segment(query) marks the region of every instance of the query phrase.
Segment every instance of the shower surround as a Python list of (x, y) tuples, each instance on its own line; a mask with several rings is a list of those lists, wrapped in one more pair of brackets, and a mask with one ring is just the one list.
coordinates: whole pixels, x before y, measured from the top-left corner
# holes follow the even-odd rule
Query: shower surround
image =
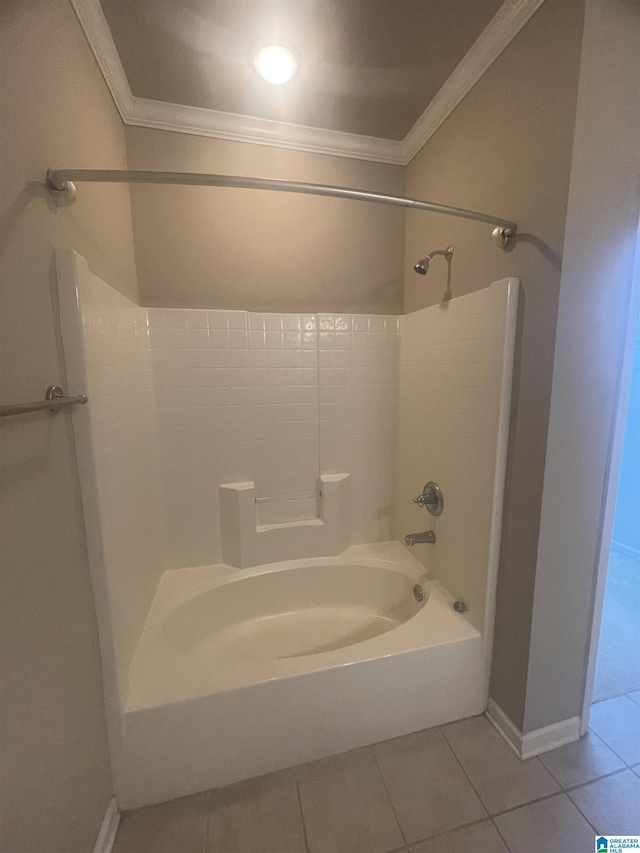
[(160, 455), (165, 490), (168, 531), (168, 568), (220, 562), (221, 556), (218, 484), (254, 481), (259, 502), (258, 524), (270, 524), (316, 517), (319, 474), (350, 473), (353, 498), (351, 519), (353, 544), (388, 539), (391, 534), (391, 514), (395, 485), (396, 374), (398, 317), (375, 316), (270, 314), (224, 311), (147, 309)]
[[(515, 327), (516, 280), (505, 280), (473, 294), (407, 316), (263, 314), (245, 312), (139, 308), (90, 273), (82, 257), (59, 250), (57, 262), (63, 336), (69, 391), (86, 390), (90, 403), (73, 415), (91, 569), (101, 640), (110, 741), (117, 794), (123, 808), (159, 801), (483, 711), (487, 697)], [(239, 638), (264, 618), (282, 626), (271, 663), (246, 664), (249, 645)], [(438, 480), (445, 497), (445, 512), (436, 520), (410, 502), (428, 479)], [(410, 590), (427, 567), (433, 580), (425, 607), (395, 603), (398, 589)], [(432, 525), (437, 543), (408, 550), (392, 540)], [(288, 595), (294, 595), (301, 618), (285, 626)], [(391, 612), (406, 613), (377, 634), (367, 625), (387, 624)], [(244, 562), (235, 556), (250, 533), (253, 539)], [(450, 609), (455, 596), (470, 607), (464, 616)], [(362, 589), (362, 606), (354, 600), (349, 577)], [(289, 655), (281, 645), (292, 630)], [(217, 615), (227, 612), (224, 631)]]

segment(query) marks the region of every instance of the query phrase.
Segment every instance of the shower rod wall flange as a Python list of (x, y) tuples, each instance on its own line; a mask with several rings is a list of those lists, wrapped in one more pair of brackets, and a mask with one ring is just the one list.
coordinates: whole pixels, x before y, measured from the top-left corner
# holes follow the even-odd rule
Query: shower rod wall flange
[(515, 229), (508, 228), (500, 226), (496, 226), (492, 232), (492, 240), (495, 246), (504, 250), (509, 246), (515, 233)]
[(319, 195), (402, 207), (453, 216), (487, 223), (494, 226), (492, 237), (494, 244), (505, 250), (518, 229), (516, 223), (483, 213), (405, 197), (329, 185), (255, 177), (192, 173), (134, 170), (112, 170), (48, 169), (46, 185), (60, 206), (70, 206), (77, 197), (75, 182), (106, 183), (131, 183), (231, 187)]

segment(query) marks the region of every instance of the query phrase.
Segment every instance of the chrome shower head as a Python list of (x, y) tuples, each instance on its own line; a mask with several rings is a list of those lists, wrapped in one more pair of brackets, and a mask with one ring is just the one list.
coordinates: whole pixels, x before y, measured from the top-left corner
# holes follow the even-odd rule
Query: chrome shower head
[(421, 275), (426, 275), (428, 271), (430, 260), (436, 255), (443, 255), (448, 263), (453, 256), (454, 250), (453, 246), (449, 246), (445, 249), (441, 250), (435, 250), (428, 254), (427, 256), (416, 263), (413, 268), (415, 272)]

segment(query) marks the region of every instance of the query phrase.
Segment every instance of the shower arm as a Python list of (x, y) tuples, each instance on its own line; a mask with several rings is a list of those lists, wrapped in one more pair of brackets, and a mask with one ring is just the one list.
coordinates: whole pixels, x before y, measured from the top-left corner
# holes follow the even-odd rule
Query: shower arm
[(60, 206), (69, 206), (75, 202), (77, 195), (75, 183), (132, 183), (228, 187), (297, 193), (317, 195), (383, 204), (430, 212), (483, 222), (493, 225), (492, 239), (495, 245), (502, 249), (506, 249), (517, 230), (517, 223), (483, 213), (405, 197), (329, 185), (265, 178), (195, 173), (132, 170), (116, 170), (48, 169), (46, 185)]
[(449, 246), (445, 249), (439, 250), (435, 250), (429, 253), (427, 257), (431, 259), (436, 256), (443, 255), (447, 261), (450, 261), (453, 256), (454, 251), (453, 246)]

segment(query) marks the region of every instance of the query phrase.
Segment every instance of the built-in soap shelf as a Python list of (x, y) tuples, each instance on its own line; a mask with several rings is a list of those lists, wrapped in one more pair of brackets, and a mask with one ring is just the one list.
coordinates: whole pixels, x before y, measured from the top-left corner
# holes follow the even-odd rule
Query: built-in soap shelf
[(315, 500), (316, 515), (300, 519), (300, 508), (295, 509), (297, 517), (289, 521), (275, 520), (262, 510), (268, 503), (259, 500), (254, 482), (227, 483), (219, 485), (221, 541), (223, 561), (228, 565), (241, 568), (285, 560), (341, 554), (350, 544), (350, 474), (322, 474), (318, 480), (318, 497), (309, 496), (309, 500)]
[(256, 498), (256, 519), (258, 529), (271, 526), (301, 522), (320, 518), (320, 490), (316, 489), (315, 494), (262, 497)]

